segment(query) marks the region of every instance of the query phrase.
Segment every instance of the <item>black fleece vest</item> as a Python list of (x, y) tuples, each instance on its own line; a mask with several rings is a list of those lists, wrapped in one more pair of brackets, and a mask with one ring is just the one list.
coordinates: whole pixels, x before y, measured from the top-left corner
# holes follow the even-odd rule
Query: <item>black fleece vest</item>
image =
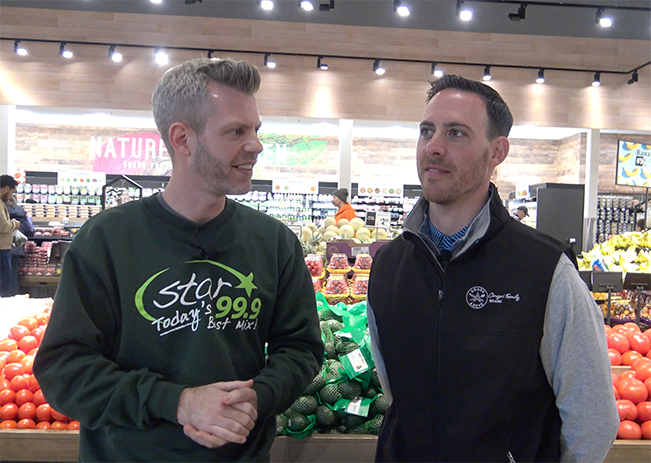
[(393, 397), (393, 405), (387, 414), (378, 440), (377, 461), (509, 461), (509, 454), (516, 461), (558, 461), (560, 457), (560, 417), (539, 356), (546, 305), (552, 277), (561, 253), (565, 252), (575, 259), (572, 251), (557, 241), (511, 219), (499, 200), (491, 203), (491, 224), (485, 236), (471, 248), (450, 262), (444, 272), (432, 253), (417, 235), (406, 233), (381, 249), (375, 257), (370, 279), (369, 302), (375, 314), (383, 356)]

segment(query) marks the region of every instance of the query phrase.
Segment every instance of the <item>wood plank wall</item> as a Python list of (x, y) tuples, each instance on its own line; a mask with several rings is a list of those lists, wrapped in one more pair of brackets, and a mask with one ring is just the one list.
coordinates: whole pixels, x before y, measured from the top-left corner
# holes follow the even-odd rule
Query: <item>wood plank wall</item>
[[(263, 83), (258, 99), (261, 115), (272, 116), (338, 118), (391, 121), (419, 121), (424, 107), (424, 94), (430, 74), (430, 64), (385, 61), (387, 72), (382, 78), (372, 73), (372, 58), (452, 61), (479, 64), (499, 64), (627, 71), (651, 59), (651, 43), (647, 41), (575, 38), (454, 32), (172, 16), (105, 13), (0, 7), (0, 36), (13, 38), (206, 48), (255, 51), (260, 53), (225, 53), (221, 55), (248, 60), (262, 69)], [(107, 109), (149, 109), (151, 92), (156, 81), (166, 69), (153, 63), (153, 49), (122, 47), (124, 61), (118, 64), (108, 60), (108, 48), (104, 46), (69, 45), (76, 57), (69, 62), (58, 55), (58, 44), (23, 42), (30, 54), (24, 58), (13, 53), (13, 42), (0, 40), (0, 104)], [(602, 74), (602, 87), (591, 87), (593, 73), (546, 71), (547, 82), (543, 85), (533, 83), (538, 71), (532, 70), (493, 68), (493, 85), (511, 106), (517, 125), (530, 124), (552, 127), (570, 127), (646, 131), (651, 130), (651, 67), (640, 69), (638, 84), (626, 85), (630, 75)], [(326, 72), (316, 69), (316, 59), (298, 56), (276, 56), (278, 67), (274, 70), (262, 68), (263, 52), (274, 52), (361, 57), (359, 60), (327, 58), (330, 69)], [(446, 73), (458, 73), (470, 78), (481, 79), (483, 66), (445, 66)], [(194, 57), (205, 56), (205, 52), (176, 51), (171, 53), (171, 65)]]

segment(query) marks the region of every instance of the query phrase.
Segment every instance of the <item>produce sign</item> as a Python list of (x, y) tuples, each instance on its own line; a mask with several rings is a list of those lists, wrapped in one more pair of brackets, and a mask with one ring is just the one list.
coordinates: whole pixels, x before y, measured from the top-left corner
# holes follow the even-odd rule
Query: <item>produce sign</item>
[(651, 187), (651, 145), (647, 145), (640, 143), (618, 140), (618, 148), (617, 167), (616, 184), (621, 185), (643, 187)]
[(43, 310), (25, 317), (9, 328), (8, 336), (0, 341), (0, 410), (0, 429), (79, 430), (79, 422), (68, 417), (56, 411), (47, 403), (39, 386), (33, 374), (32, 367), (39, 346), (46, 329), (51, 309), (51, 299), (47, 299)]

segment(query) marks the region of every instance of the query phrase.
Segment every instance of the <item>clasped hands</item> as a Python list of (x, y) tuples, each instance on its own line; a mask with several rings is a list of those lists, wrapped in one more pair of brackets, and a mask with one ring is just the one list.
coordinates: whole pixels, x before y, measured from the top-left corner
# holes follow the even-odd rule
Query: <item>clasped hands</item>
[(220, 382), (198, 387), (184, 389), (180, 397), (177, 413), (178, 422), (183, 426), (185, 435), (201, 445), (211, 448), (219, 447), (229, 443), (244, 444), (257, 419), (257, 394), (253, 388), (253, 380), (243, 381)]

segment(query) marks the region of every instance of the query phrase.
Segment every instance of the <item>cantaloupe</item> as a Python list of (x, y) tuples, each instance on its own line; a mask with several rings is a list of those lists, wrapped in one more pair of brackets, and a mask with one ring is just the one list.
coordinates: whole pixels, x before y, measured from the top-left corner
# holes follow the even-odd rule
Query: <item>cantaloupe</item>
[(340, 234), (340, 230), (337, 226), (333, 225), (326, 227), (326, 232), (330, 231), (334, 232), (336, 236), (339, 236)]
[(362, 227), (356, 231), (356, 237), (363, 242), (367, 241), (371, 237), (371, 233), (369, 229), (365, 227)]
[(326, 231), (323, 235), (323, 241), (324, 243), (334, 238), (338, 235), (331, 231)]
[(348, 224), (345, 224), (340, 227), (340, 234), (342, 238), (347, 239), (351, 239), (353, 238), (355, 234), (355, 230), (352, 226)]
[(364, 220), (358, 217), (356, 217), (350, 220), (350, 224), (354, 229), (356, 231), (365, 226)]
[(318, 231), (318, 227), (314, 223), (310, 222), (311, 223), (306, 224), (307, 227), (311, 229), (313, 233)]
[(304, 242), (308, 242), (312, 239), (313, 235), (312, 229), (306, 226), (303, 226), (301, 231), (301, 235)]
[(337, 222), (337, 226), (340, 228), (344, 225), (348, 225), (350, 220), (343, 218), (338, 221), (340, 222)]
[(372, 232), (371, 236), (376, 239), (387, 239), (388, 235), (387, 231), (385, 229), (381, 228), (377, 228), (372, 231)]
[(327, 228), (328, 227), (334, 225), (336, 225), (336, 221), (335, 221), (334, 217), (326, 217), (324, 221), (324, 225), (323, 226)]

